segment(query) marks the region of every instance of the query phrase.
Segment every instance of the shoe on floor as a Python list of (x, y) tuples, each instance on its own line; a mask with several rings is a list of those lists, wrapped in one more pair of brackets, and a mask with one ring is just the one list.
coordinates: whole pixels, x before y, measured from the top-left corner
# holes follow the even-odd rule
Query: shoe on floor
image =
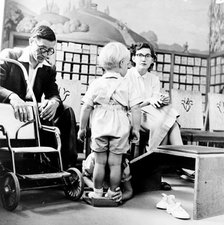
[(175, 198), (175, 196), (173, 195), (167, 195), (163, 193), (162, 194), (163, 197), (162, 198), (156, 205), (157, 208), (160, 209), (166, 210), (168, 206), (168, 204), (174, 204), (176, 203)]
[(163, 193), (162, 194), (163, 197), (162, 198), (156, 205), (157, 208), (160, 209), (166, 210), (167, 208), (167, 203), (168, 205), (167, 201), (168, 195), (167, 195)]
[(170, 184), (169, 184), (166, 182), (161, 182), (160, 186), (160, 190), (163, 190), (168, 191), (172, 189)]
[(180, 178), (184, 180), (189, 182), (194, 183), (195, 179), (189, 176), (185, 175), (181, 175)]
[(182, 179), (187, 180), (193, 182), (194, 182), (195, 176), (195, 171), (193, 170), (181, 168), (182, 169), (178, 169), (177, 172), (177, 173)]
[(181, 219), (186, 219), (184, 220), (190, 219), (190, 215), (181, 207), (181, 203), (179, 202), (177, 202), (173, 204), (168, 204), (167, 207), (167, 212), (176, 218)]

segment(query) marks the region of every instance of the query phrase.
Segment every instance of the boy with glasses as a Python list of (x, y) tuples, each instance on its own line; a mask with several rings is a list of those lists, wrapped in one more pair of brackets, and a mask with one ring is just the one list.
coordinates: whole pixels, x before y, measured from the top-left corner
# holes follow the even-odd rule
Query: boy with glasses
[[(29, 46), (25, 48), (4, 49), (0, 54), (0, 58), (10, 58), (18, 61), (24, 65), (28, 73), (30, 83), (33, 89), (34, 94), (39, 105), (39, 113), (43, 123), (54, 123), (60, 130), (61, 134), (62, 148), (61, 150), (64, 167), (74, 166), (77, 158), (76, 135), (76, 122), (74, 113), (72, 109), (63, 105), (59, 95), (58, 87), (56, 83), (56, 71), (49, 62), (50, 58), (54, 53), (54, 49), (56, 44), (56, 36), (52, 29), (47, 26), (42, 25), (34, 28), (29, 39)], [(25, 81), (24, 76), (20, 68), (14, 64), (5, 62), (0, 65), (0, 102), (11, 104), (15, 113), (15, 117), (21, 121), (25, 122), (30, 120), (30, 117), (26, 102), (32, 100)], [(46, 98), (41, 102), (43, 94)]]

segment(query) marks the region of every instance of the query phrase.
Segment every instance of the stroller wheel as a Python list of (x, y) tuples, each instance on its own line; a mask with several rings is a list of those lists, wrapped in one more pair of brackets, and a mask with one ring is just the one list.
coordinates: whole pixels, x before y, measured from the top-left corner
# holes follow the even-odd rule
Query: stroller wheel
[(84, 183), (82, 175), (80, 171), (76, 168), (70, 168), (66, 171), (70, 173), (70, 176), (66, 178), (66, 183), (64, 189), (65, 194), (67, 198), (72, 200), (74, 201), (80, 199), (81, 195), (82, 196), (84, 189)]
[(13, 211), (18, 205), (20, 198), (20, 187), (18, 179), (15, 174), (11, 172), (7, 172), (3, 178), (3, 181), (1, 189), (1, 198), (3, 206), (6, 210)]

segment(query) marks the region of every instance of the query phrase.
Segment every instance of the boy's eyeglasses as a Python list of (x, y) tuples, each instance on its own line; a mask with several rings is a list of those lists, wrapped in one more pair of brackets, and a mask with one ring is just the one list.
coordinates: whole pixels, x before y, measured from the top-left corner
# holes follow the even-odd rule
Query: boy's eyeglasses
[(145, 58), (147, 59), (151, 58), (151, 54), (149, 54), (149, 53), (145, 55), (141, 53), (139, 53), (135, 55), (140, 58)]
[(47, 54), (49, 56), (53, 55), (55, 53), (54, 48), (47, 48), (43, 46), (38, 45), (37, 41), (36, 43), (37, 47), (38, 47), (38, 51), (42, 54)]

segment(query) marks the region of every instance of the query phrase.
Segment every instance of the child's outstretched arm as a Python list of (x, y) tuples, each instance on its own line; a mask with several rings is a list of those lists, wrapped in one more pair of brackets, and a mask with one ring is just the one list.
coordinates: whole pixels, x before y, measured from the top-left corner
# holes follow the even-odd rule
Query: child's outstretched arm
[(81, 109), (80, 116), (80, 127), (78, 133), (78, 139), (81, 141), (83, 141), (85, 137), (86, 132), (86, 128), (90, 115), (90, 114), (93, 109), (93, 107), (89, 105), (84, 103), (84, 104)]
[(136, 104), (138, 105), (134, 105), (131, 109), (132, 121), (132, 142), (135, 143), (139, 141), (139, 134), (141, 119), (141, 113), (140, 104)]

